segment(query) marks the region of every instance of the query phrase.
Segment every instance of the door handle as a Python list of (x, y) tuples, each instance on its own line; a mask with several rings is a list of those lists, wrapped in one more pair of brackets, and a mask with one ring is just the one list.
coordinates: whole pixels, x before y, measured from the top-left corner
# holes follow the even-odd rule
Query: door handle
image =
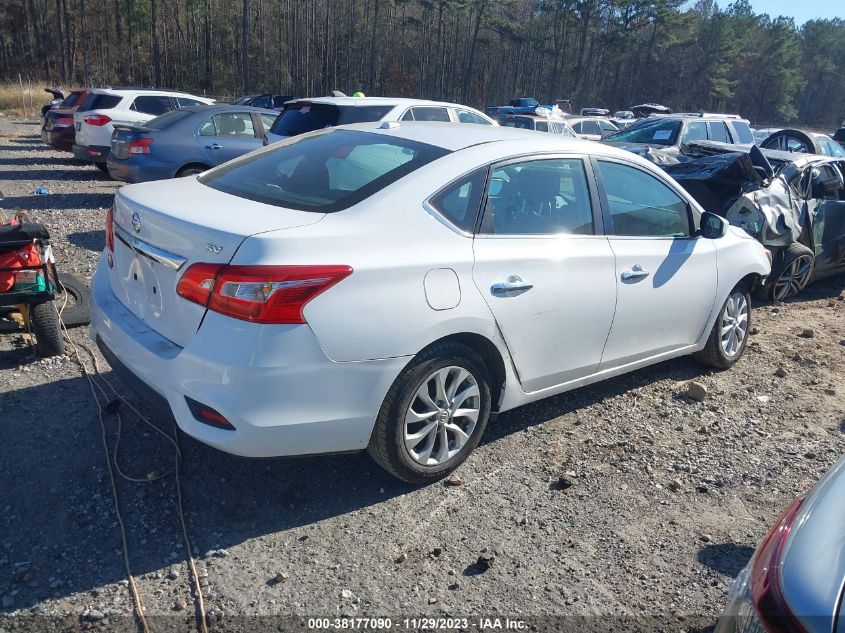
[(494, 284), (491, 287), (491, 293), (495, 295), (504, 296), (524, 292), (533, 288), (533, 284), (523, 280), (518, 276), (514, 275), (509, 277), (507, 281)]
[(630, 271), (625, 271), (621, 273), (621, 279), (624, 281), (634, 281), (645, 278), (649, 276), (649, 271), (643, 270), (640, 265), (634, 265)]
[(212, 143), (214, 144), (204, 146), (208, 149), (216, 150), (221, 149), (222, 149), (222, 146), (216, 143)]

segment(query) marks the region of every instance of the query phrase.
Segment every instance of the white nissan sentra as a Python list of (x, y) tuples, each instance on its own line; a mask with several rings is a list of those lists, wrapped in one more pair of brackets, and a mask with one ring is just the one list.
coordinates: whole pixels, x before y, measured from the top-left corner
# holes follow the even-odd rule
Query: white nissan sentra
[(750, 324), (749, 292), (770, 270), (766, 252), (756, 240), (707, 212), (659, 169), (630, 153), (586, 141), (489, 126), (383, 122), (321, 130), (269, 146), (194, 177), (122, 187), (107, 220), (107, 245), (93, 280), (92, 336), (119, 376), (172, 416), (186, 433), (225, 452), (254, 457), (366, 450), (394, 476), (416, 483), (432, 482), (455, 469), (477, 445), (491, 414), (678, 356), (691, 354), (710, 366), (727, 369), (744, 353)]

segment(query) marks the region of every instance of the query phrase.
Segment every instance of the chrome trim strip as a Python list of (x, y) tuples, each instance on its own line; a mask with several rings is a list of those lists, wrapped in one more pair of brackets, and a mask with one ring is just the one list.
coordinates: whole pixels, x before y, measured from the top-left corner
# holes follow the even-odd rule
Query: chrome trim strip
[(130, 234), (124, 229), (115, 223), (114, 226), (115, 235), (125, 244), (130, 248), (138, 253), (171, 269), (177, 272), (187, 261), (187, 259), (178, 255), (165, 251), (146, 242)]

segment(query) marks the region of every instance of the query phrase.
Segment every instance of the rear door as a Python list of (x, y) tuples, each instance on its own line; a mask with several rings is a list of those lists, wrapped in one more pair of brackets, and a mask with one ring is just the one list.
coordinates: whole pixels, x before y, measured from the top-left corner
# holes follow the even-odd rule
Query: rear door
[(605, 225), (610, 245), (615, 255), (616, 313), (602, 359), (602, 369), (616, 367), (693, 345), (703, 333), (714, 306), (717, 283), (716, 251), (714, 241), (696, 236), (696, 223), (689, 205), (676, 188), (641, 167), (622, 160), (601, 158), (594, 161), (603, 207)]
[(529, 393), (583, 377), (596, 371), (613, 317), (616, 298), (613, 253), (605, 236), (601, 234), (597, 198), (589, 177), (589, 164), (585, 156), (566, 155), (535, 160), (519, 160), (494, 166), (491, 170), (480, 230), (474, 241), (474, 282), (493, 314), (513, 359), (522, 386)]
[(212, 115), (200, 128), (198, 141), (202, 152), (208, 163), (214, 166), (221, 164), (255, 149), (262, 147), (261, 131), (256, 129), (251, 113), (247, 111), (238, 112), (222, 112)]

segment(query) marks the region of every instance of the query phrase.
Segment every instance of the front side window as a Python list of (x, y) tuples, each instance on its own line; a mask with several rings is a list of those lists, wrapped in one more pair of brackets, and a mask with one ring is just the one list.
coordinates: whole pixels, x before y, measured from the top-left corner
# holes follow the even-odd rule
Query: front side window
[(738, 144), (754, 144), (754, 139), (753, 134), (748, 124), (743, 121), (733, 121), (732, 125)]
[(227, 112), (214, 115), (212, 120), (216, 129), (216, 136), (220, 137), (251, 138), (255, 137), (254, 127), (250, 113), (231, 113)]
[(162, 95), (146, 95), (136, 97), (130, 109), (143, 113), (154, 115), (161, 115), (173, 109), (170, 97)]
[(260, 117), (265, 130), (269, 130), (272, 126), (279, 115), (272, 115), (264, 113), (260, 113)]
[(620, 236), (659, 237), (686, 237), (692, 234), (691, 218), (687, 202), (660, 180), (640, 169), (614, 162), (598, 161), (600, 177), (607, 199), (612, 222), (613, 234)]
[(613, 132), (618, 131), (618, 128), (610, 122), (602, 119), (599, 123), (602, 133), (609, 133)]
[(443, 107), (427, 106), (412, 107), (413, 116), (415, 121), (451, 122), (449, 116), (447, 109)]
[(254, 99), (250, 105), (253, 107), (262, 108), (267, 108), (272, 107), (272, 102), (271, 95), (263, 95)]
[(240, 157), (206, 173), (198, 181), (214, 189), (247, 199), (275, 206), (320, 213), (335, 212), (354, 205), (423, 166), (450, 153), (443, 148), (381, 134), (350, 130), (328, 130), (270, 147), (266, 150)]
[(534, 128), (538, 131), (544, 132), (548, 132), (549, 130), (548, 123), (540, 121), (536, 122), (536, 128)]
[(547, 159), (510, 164), (496, 168), (491, 173), (482, 232), (503, 235), (536, 235), (569, 234), (591, 235), (594, 231), (592, 210), (583, 160), (578, 159)]
[(466, 232), (471, 232), (475, 226), (476, 218), (485, 182), (486, 170), (482, 169), (474, 172), (466, 177), (450, 185), (430, 199), (429, 204), (437, 211), (455, 225)]
[(463, 110), (457, 110), (457, 115), (459, 122), (464, 123), (476, 124), (485, 125), (490, 125), (490, 122), (484, 118), (476, 114), (469, 111)]

